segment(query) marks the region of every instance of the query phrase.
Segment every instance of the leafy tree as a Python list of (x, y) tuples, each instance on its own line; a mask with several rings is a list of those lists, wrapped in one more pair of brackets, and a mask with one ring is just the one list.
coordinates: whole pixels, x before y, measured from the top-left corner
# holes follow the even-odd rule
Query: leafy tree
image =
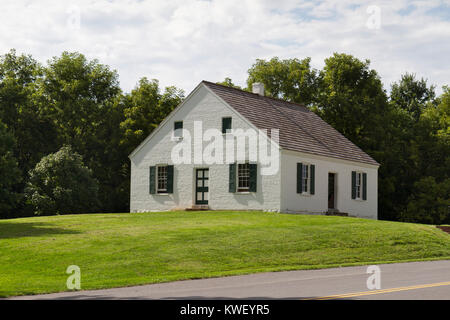
[(50, 153), (56, 149), (56, 132), (50, 119), (44, 117), (36, 101), (39, 96), (39, 91), (38, 82), (42, 80), (42, 67), (31, 56), (23, 55), (17, 55), (14, 49), (0, 57), (0, 119), (8, 126), (8, 130), (14, 135), (16, 142), (14, 154), (18, 162), (24, 182), (29, 170), (46, 154)]
[(234, 84), (231, 78), (227, 77), (221, 82), (217, 82), (217, 84), (218, 84), (234, 88), (241, 89), (241, 90), (243, 89), (239, 86)]
[(319, 99), (314, 110), (325, 120), (350, 140), (377, 159), (376, 151), (380, 150), (383, 136), (385, 132), (386, 119), (390, 116), (390, 111), (387, 101), (387, 97), (382, 85), (380, 78), (375, 70), (370, 69), (370, 60), (362, 61), (350, 55), (335, 53), (332, 57), (325, 59), (325, 65), (321, 73), (321, 81)]
[(40, 86), (40, 109), (54, 124), (56, 128), (58, 145), (70, 144), (76, 152), (82, 155), (88, 167), (92, 169), (94, 177), (100, 182), (99, 196), (102, 205), (100, 211), (116, 211), (124, 208), (117, 203), (118, 196), (116, 190), (118, 179), (116, 170), (123, 157), (123, 150), (112, 144), (119, 143), (119, 125), (123, 118), (122, 110), (116, 107), (116, 102), (121, 94), (117, 72), (95, 60), (88, 60), (83, 54), (64, 52), (61, 56), (52, 58), (44, 69), (44, 76)]
[(6, 125), (0, 121), (0, 218), (4, 218), (13, 216), (13, 211), (16, 207), (19, 196), (15, 190), (15, 185), (19, 183), (21, 179), (21, 174), (16, 160), (13, 154), (13, 150), (15, 149), (15, 140), (12, 134), (7, 129)]
[(435, 177), (426, 177), (421, 179), (414, 184), (414, 188), (419, 191), (413, 194), (410, 199), (405, 210), (401, 214), (401, 220), (410, 222), (434, 224), (450, 224), (450, 178), (447, 178), (440, 183), (436, 182)]
[(98, 209), (99, 203), (97, 196), (98, 190), (98, 182), (92, 176), (92, 171), (87, 167), (83, 163), (81, 155), (73, 151), (70, 146), (64, 146), (58, 152), (44, 156), (31, 172), (25, 193), (27, 198), (35, 209), (35, 214), (40, 215), (66, 214), (94, 212)]
[(124, 133), (122, 144), (126, 146), (127, 152), (131, 153), (160, 123), (183, 99), (184, 95), (183, 91), (173, 87), (167, 87), (162, 94), (157, 80), (153, 79), (151, 81), (144, 77), (140, 79), (139, 84), (128, 94), (123, 98), (125, 120), (121, 123), (121, 127)]
[(257, 59), (255, 64), (248, 70), (248, 77), (247, 82), (248, 88), (251, 92), (251, 87), (254, 82), (262, 82), (265, 86), (266, 95), (273, 97), (304, 104), (309, 105), (317, 99), (318, 86), (320, 81), (317, 71), (310, 66), (311, 58), (299, 59), (290, 59), (280, 60), (277, 56), (268, 61), (261, 59)]
[(434, 86), (427, 87), (427, 81), (422, 78), (417, 81), (415, 74), (405, 73), (407, 74), (402, 75), (400, 81), (392, 84), (390, 98), (391, 102), (408, 113), (417, 121), (428, 103), (434, 101), (435, 95)]

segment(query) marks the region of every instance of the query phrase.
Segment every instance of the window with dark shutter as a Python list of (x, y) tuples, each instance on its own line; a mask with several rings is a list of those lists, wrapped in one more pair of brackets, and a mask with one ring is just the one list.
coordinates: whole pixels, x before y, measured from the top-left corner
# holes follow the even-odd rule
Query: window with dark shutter
[(155, 166), (151, 166), (149, 169), (149, 193), (151, 194), (155, 194), (156, 192), (155, 182), (156, 178), (155, 176), (156, 174), (156, 168)]
[(236, 165), (235, 163), (231, 163), (230, 165), (229, 163), (229, 192), (234, 193), (236, 192)]
[(367, 174), (365, 173), (363, 173), (362, 178), (362, 184), (363, 182), (362, 189), (362, 198), (363, 200), (367, 200)]
[(303, 176), (303, 167), (302, 163), (297, 163), (297, 193), (302, 193), (303, 188), (302, 183), (303, 179), (302, 174)]
[(310, 164), (310, 194), (313, 195), (315, 194), (315, 165)]
[(352, 199), (356, 199), (356, 171), (352, 171), (351, 176), (351, 195)]
[(169, 193), (173, 193), (173, 189), (174, 171), (174, 166), (172, 165), (168, 165), (167, 168), (167, 183), (166, 192)]
[(249, 192), (257, 192), (257, 164), (249, 164), (249, 172), (250, 176), (249, 185)]
[(230, 117), (225, 117), (227, 118), (222, 118), (222, 133), (224, 134), (231, 130), (232, 122), (232, 118)]

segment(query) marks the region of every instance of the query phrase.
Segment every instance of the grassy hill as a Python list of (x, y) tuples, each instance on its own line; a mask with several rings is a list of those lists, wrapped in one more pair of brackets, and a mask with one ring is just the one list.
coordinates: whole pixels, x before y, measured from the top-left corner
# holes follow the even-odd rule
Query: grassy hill
[(161, 213), (73, 215), (0, 220), (0, 296), (6, 296), (66, 291), (67, 270), (68, 265), (78, 265), (81, 270), (81, 289), (94, 289), (152, 283), (184, 279), (280, 270), (305, 269), (393, 262), (441, 259), (450, 259), (450, 235), (433, 226), (342, 217), (295, 215), (258, 212), (173, 212)]

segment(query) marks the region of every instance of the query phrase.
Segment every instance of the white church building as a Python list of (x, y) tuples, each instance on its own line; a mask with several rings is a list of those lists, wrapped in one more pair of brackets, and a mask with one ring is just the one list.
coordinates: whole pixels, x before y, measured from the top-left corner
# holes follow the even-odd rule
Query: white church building
[(130, 212), (139, 212), (194, 209), (227, 210), (258, 210), (279, 212), (321, 214), (338, 213), (359, 217), (377, 219), (377, 195), (378, 163), (319, 117), (304, 106), (264, 96), (264, 86), (258, 82), (253, 85), (253, 93), (209, 82), (203, 80), (187, 97), (130, 155), (131, 175)]

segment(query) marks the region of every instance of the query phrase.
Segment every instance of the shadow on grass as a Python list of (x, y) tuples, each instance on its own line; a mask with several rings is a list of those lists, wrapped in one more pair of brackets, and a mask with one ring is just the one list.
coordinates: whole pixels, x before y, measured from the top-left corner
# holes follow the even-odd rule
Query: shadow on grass
[(30, 222), (24, 223), (18, 223), (2, 222), (0, 225), (0, 239), (11, 239), (23, 237), (36, 237), (49, 235), (68, 234), (77, 234), (82, 233), (78, 231), (55, 227), (51, 227), (51, 224), (43, 223)]

